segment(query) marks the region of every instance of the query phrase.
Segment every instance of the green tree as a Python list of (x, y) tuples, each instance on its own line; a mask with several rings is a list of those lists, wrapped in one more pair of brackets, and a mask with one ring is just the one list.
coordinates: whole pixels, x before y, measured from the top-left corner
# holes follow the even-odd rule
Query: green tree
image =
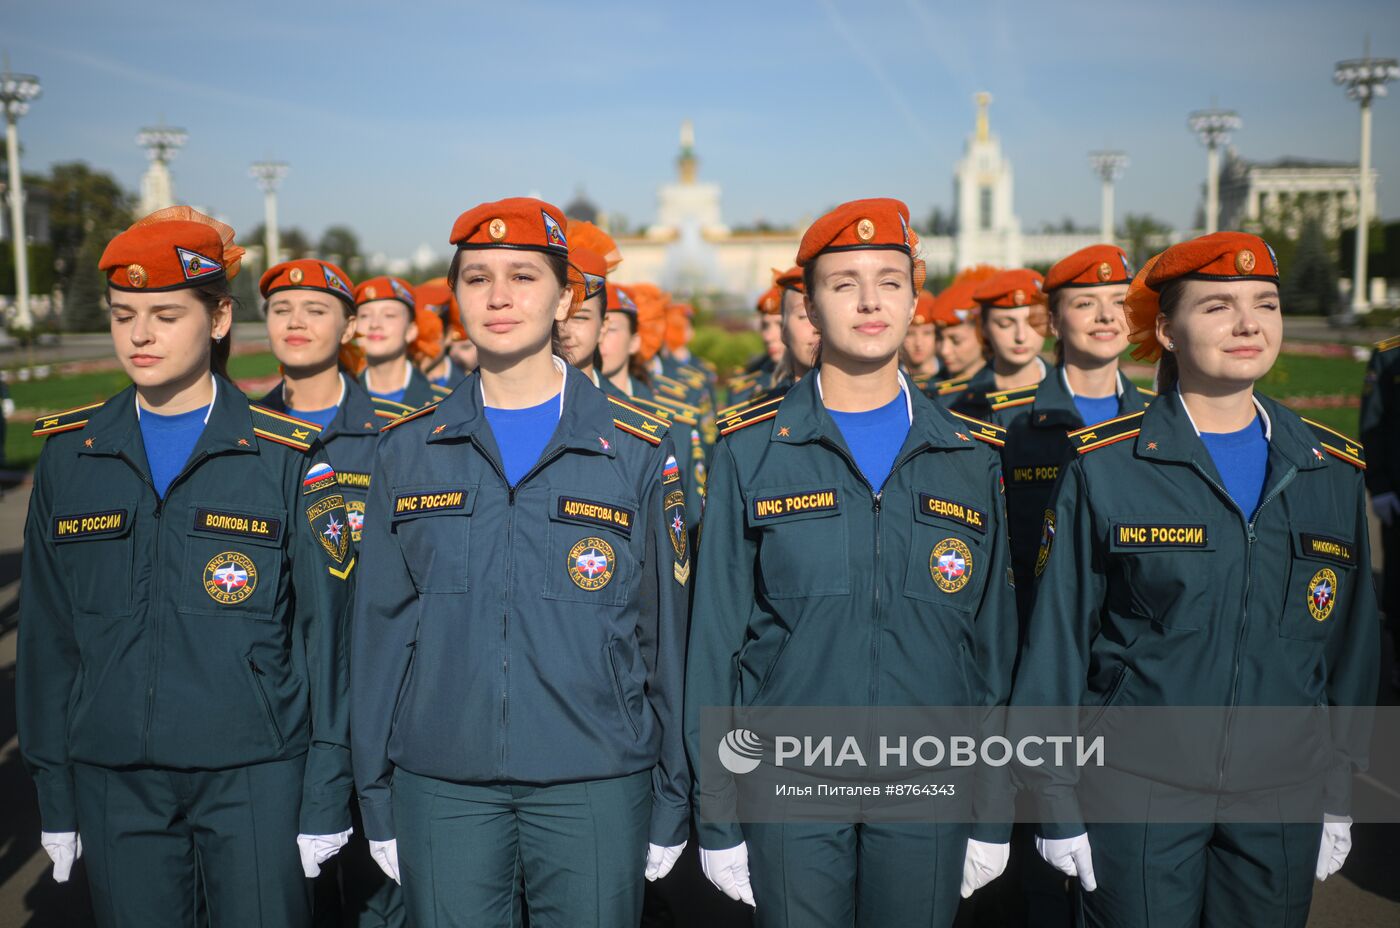
[(1290, 260), (1281, 267), (1280, 299), (1285, 312), (1297, 314), (1322, 315), (1330, 314), (1335, 308), (1339, 298), (1337, 272), (1320, 222), (1315, 218), (1309, 218), (1304, 224)]
[(1134, 267), (1140, 267), (1149, 258), (1166, 247), (1171, 228), (1168, 224), (1148, 214), (1139, 214), (1129, 213), (1124, 217), (1119, 237), (1129, 255)]
[[(50, 203), (50, 235), (57, 286), (67, 297), (78, 275), (84, 271), (96, 272), (96, 264), (107, 241), (132, 223), (133, 199), (110, 174), (93, 169), (83, 162), (55, 164), (49, 177), (35, 179), (35, 183), (46, 188)], [(91, 239), (99, 243), (89, 265), (83, 265), (84, 253)]]
[(355, 232), (347, 226), (335, 225), (327, 228), (323, 233), (317, 246), (318, 255), (346, 269), (360, 256), (359, 243)]
[(108, 329), (107, 315), (104, 303), (107, 286), (106, 276), (98, 269), (98, 263), (106, 244), (106, 238), (92, 234), (87, 236), (74, 260), (75, 265), (64, 293), (64, 327), (69, 331), (88, 332)]

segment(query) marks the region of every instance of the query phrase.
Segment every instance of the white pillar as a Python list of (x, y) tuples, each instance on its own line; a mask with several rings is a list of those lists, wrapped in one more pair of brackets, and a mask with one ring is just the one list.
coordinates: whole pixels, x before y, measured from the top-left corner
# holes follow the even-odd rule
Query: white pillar
[(1370, 97), (1361, 99), (1361, 139), (1359, 188), (1351, 312), (1358, 315), (1369, 313), (1371, 309), (1368, 297), (1367, 265), (1368, 215), (1369, 201), (1371, 126), (1371, 116)]
[(265, 241), (266, 261), (265, 270), (280, 262), (280, 235), (278, 227), (276, 189), (266, 189), (265, 194)]
[(1114, 234), (1114, 184), (1111, 179), (1105, 178), (1102, 183), (1101, 206), (1101, 241), (1111, 245), (1115, 241)]
[(1218, 231), (1219, 189), (1218, 146), (1213, 141), (1207, 145), (1207, 190), (1205, 216), (1205, 233), (1210, 234)]
[(16, 282), (16, 302), (15, 327), (25, 330), (32, 328), (33, 320), (30, 307), (27, 259), (27, 237), (24, 212), (24, 197), (20, 164), (16, 116), (7, 110), (6, 137), (9, 183), (9, 196)]

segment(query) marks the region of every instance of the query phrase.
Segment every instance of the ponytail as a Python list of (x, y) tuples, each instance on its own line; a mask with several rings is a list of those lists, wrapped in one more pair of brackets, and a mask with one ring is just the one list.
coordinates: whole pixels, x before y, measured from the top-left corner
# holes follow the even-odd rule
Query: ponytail
[[(1175, 354), (1163, 347), (1157, 367), (1154, 388), (1160, 394), (1177, 388), (1179, 381), (1179, 363)], [(1183, 277), (1165, 282), (1158, 294), (1159, 315), (1169, 320), (1178, 308), (1183, 290)], [(1150, 337), (1156, 338), (1155, 330)]]

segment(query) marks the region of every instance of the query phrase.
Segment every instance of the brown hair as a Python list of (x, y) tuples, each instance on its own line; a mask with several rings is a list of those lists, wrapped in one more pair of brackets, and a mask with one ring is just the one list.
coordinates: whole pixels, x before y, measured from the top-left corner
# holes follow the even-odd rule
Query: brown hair
[[(1175, 353), (1164, 348), (1158, 363), (1154, 387), (1159, 394), (1176, 388), (1179, 381), (1179, 365)], [(1177, 278), (1166, 282), (1159, 293), (1159, 314), (1169, 320), (1179, 307), (1183, 296), (1185, 278)], [(1155, 331), (1148, 337), (1156, 339)]]

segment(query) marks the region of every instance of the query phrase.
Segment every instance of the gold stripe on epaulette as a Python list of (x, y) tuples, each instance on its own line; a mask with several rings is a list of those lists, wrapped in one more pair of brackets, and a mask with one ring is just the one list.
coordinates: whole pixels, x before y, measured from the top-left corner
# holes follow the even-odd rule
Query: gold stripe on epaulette
[(771, 410), (758, 415), (746, 418), (731, 420), (729, 424), (719, 430), (719, 436), (725, 436), (744, 427), (775, 418), (779, 410), (775, 408)]
[(729, 420), (739, 417), (749, 415), (769, 405), (781, 402), (785, 395), (775, 397), (765, 393), (749, 401), (739, 404), (725, 414), (717, 415), (717, 420)]
[(1067, 432), (1068, 436), (1073, 438), (1078, 437), (1087, 433), (1103, 429), (1109, 426), (1143, 416), (1145, 411), (1139, 411), (1130, 413), (1089, 426)]
[(43, 416), (36, 418), (32, 435), (37, 436), (44, 436), (73, 430), (85, 426), (90, 417), (84, 417), (80, 419), (64, 421), (66, 417), (96, 409), (106, 404), (102, 401)]
[(1319, 440), (1324, 450), (1364, 471), (1367, 467), (1364, 457), (1364, 445), (1326, 425), (1305, 417), (1300, 417), (1302, 421), (1318, 432), (1336, 439), (1336, 441), (1329, 441), (1323, 436)]
[(1378, 342), (1375, 346), (1376, 350), (1383, 352), (1391, 350), (1396, 348), (1400, 348), (1400, 333)]
[(398, 426), (421, 417), (435, 410), (439, 404), (435, 403), (420, 408), (405, 414), (394, 419), (379, 429), (381, 433)]
[(1086, 445), (1081, 446), (1076, 449), (1081, 454), (1101, 448), (1125, 440), (1133, 438), (1140, 434), (1142, 429), (1138, 428), (1110, 435)]
[(311, 446), (308, 442), (298, 440), (291, 437), (260, 428), (255, 426), (254, 431), (255, 435), (264, 439), (303, 451), (309, 450)]
[(1032, 404), (1035, 400), (1034, 396), (1021, 398), (1004, 400), (1000, 402), (995, 402), (989, 407), (994, 411), (999, 411), (1007, 409)]
[(320, 426), (315, 423), (284, 414), (256, 404), (250, 404), (250, 410), (277, 420), (299, 427), (309, 427), (318, 432), (322, 430)]

